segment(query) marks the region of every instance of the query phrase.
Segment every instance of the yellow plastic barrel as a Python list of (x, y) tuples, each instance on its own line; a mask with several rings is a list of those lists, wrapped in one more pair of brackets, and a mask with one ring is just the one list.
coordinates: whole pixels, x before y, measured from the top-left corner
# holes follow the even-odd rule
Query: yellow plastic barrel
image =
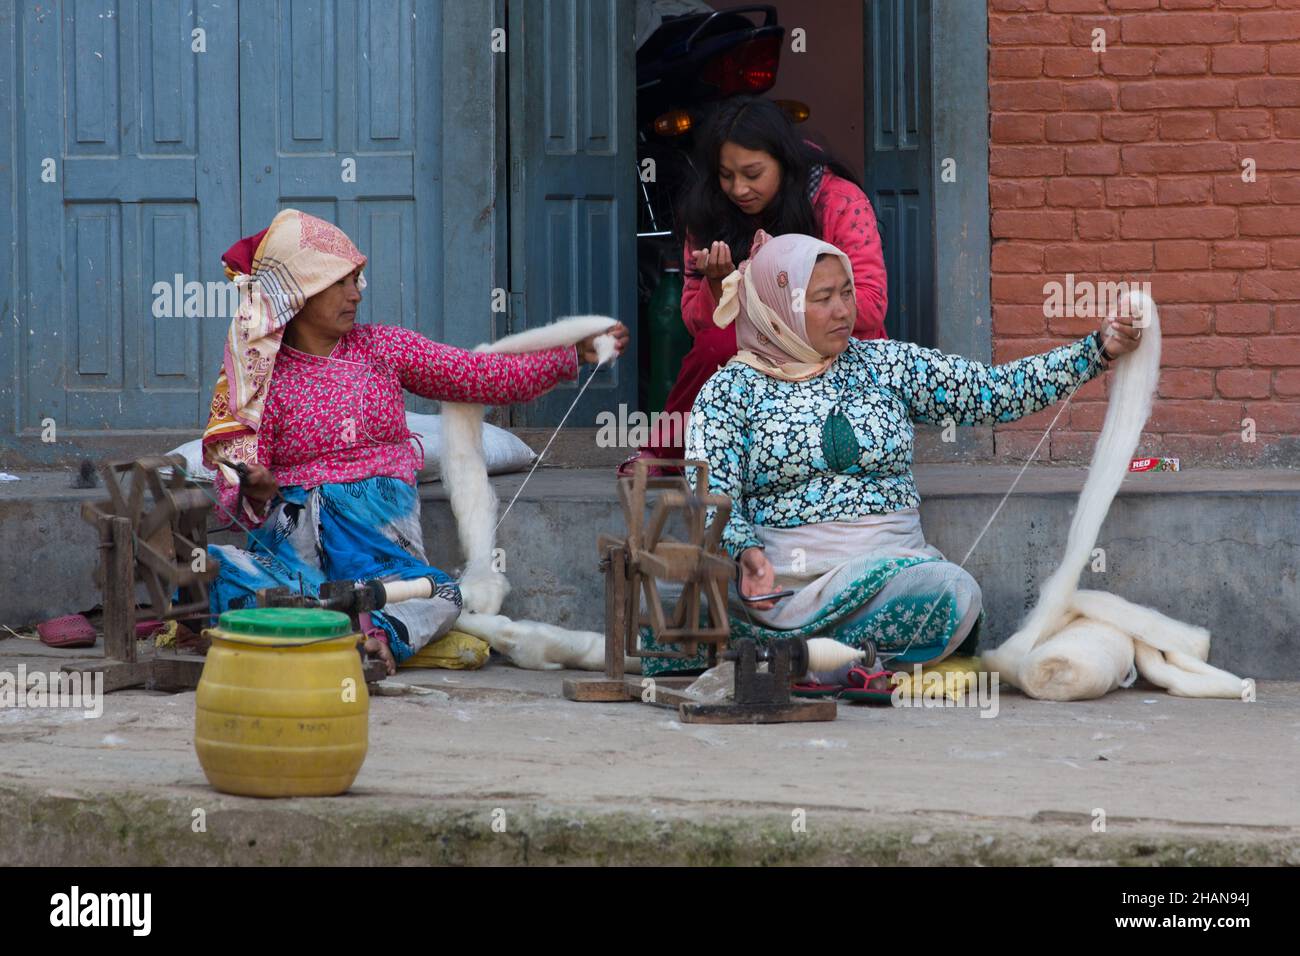
[(365, 760), (368, 744), (368, 696), (357, 645), (360, 640), (346, 615), (333, 611), (299, 608), (257, 608), (227, 611), (220, 616), (219, 626), (205, 631), (212, 641), (196, 693), (195, 745), (198, 759), (211, 786), (224, 793), (263, 797), (340, 795), (350, 787)]

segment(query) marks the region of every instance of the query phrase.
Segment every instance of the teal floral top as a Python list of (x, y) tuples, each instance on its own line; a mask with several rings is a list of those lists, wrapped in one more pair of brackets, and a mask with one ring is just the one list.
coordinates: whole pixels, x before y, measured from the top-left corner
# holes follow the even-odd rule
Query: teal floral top
[(793, 383), (772, 378), (742, 363), (730, 362), (711, 377), (699, 392), (690, 415), (685, 457), (709, 461), (711, 491), (731, 496), (733, 508), (721, 540), (733, 557), (747, 548), (761, 546), (753, 525), (782, 527), (859, 518), (920, 505), (912, 471), (914, 423), (973, 425), (1012, 421), (1052, 404), (1104, 370), (1097, 337), (1090, 335), (1075, 343), (994, 367), (902, 341), (850, 339), (847, 348), (825, 373), (808, 381)]

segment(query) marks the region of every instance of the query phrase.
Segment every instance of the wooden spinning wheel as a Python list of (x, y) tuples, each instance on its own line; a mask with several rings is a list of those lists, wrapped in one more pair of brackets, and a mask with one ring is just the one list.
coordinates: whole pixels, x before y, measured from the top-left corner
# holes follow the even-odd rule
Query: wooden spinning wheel
[[(63, 668), (85, 672), (104, 671), (106, 691), (144, 684), (155, 686), (196, 686), (203, 659), (195, 655), (155, 655), (146, 660), (138, 659), (135, 631), (137, 582), (143, 583), (150, 597), (149, 614), (159, 620), (176, 620), (209, 615), (208, 582), (215, 574), (207, 556), (207, 523), (212, 504), (211, 497), (186, 477), (183, 455), (146, 457), (135, 461), (101, 463), (98, 469), (110, 497), (107, 501), (84, 503), (81, 516), (98, 530), (100, 559), (95, 576), (102, 593), (105, 661)], [(172, 471), (168, 477), (160, 473), (165, 467)]]
[[(684, 477), (649, 478), (649, 466), (696, 467), (700, 489), (708, 486), (708, 463), (698, 460), (637, 459), (633, 476), (618, 479), (618, 492), (628, 532), (624, 539), (602, 534), (597, 541), (605, 580), (606, 622), (606, 655), (605, 680), (565, 680), (564, 693), (569, 699), (616, 701), (641, 698), (641, 680), (625, 678), (625, 657), (686, 659), (695, 656), (699, 643), (707, 646), (710, 665), (716, 663), (718, 647), (729, 640), (726, 589), (736, 570), (735, 561), (720, 548), (721, 533), (730, 515), (731, 501), (726, 495), (696, 492)], [(641, 627), (648, 626), (656, 642), (678, 645), (678, 651), (647, 651), (637, 646)], [(670, 614), (665, 613), (659, 585), (666, 582), (680, 583), (682, 592)], [(685, 529), (686, 541), (664, 533), (672, 517), (680, 517)], [(661, 696), (686, 679), (655, 678)], [(651, 489), (658, 491), (647, 519), (647, 492)], [(708, 508), (717, 508), (712, 525), (704, 526)], [(646, 613), (640, 611), (642, 594), (645, 598)]]

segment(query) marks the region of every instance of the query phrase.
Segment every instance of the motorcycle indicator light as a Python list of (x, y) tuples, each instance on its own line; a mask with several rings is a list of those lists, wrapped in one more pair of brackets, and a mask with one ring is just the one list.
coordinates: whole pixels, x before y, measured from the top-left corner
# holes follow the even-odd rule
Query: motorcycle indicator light
[(770, 36), (749, 40), (715, 57), (707, 63), (701, 73), (702, 81), (718, 88), (724, 96), (738, 93), (761, 94), (771, 88), (775, 83), (779, 61), (781, 36)]
[(798, 123), (806, 121), (810, 116), (810, 108), (807, 104), (795, 100), (781, 99), (774, 101), (787, 115), (793, 122)]
[(668, 137), (681, 135), (689, 131), (693, 124), (689, 111), (679, 109), (667, 112), (654, 119), (654, 130), (658, 135)]

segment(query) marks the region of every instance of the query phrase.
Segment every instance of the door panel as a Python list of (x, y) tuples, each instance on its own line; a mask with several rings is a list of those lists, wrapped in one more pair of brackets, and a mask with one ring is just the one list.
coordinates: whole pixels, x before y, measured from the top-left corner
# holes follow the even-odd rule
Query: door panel
[[(19, 429), (30, 432), (51, 416), (61, 431), (97, 431), (126, 428), (191, 428), (204, 416), (220, 353), (227, 318), (154, 314), (154, 283), (222, 281), (218, 254), (238, 233), (237, 141), (231, 130), (235, 91), (230, 63), (237, 54), (234, 27), (220, 0), (202, 0), (190, 6), (164, 2), (118, 4), (107, 0), (76, 0), (58, 7), (23, 5), (20, 13), (23, 185), (19, 195), (22, 242), (21, 294), (28, 333), (19, 344)], [(192, 29), (205, 29), (206, 52), (192, 52)], [(44, 181), (41, 174), (52, 167), (56, 181)]]
[(864, 19), (866, 35), (866, 190), (878, 217), (888, 278), (889, 303), (885, 327), (890, 337), (930, 346), (935, 345), (933, 229), (932, 225), (933, 179), (930, 126), (930, 0), (866, 0)]
[[(511, 331), (544, 325), (564, 315), (595, 313), (612, 315), (633, 326), (636, 316), (634, 82), (635, 71), (630, 9), (614, 0), (539, 0), (509, 4), (511, 206), (510, 210), (511, 288), (523, 293), (514, 300), (523, 305), (511, 317)], [(566, 424), (593, 426), (597, 412), (624, 403), (635, 408), (637, 361), (634, 342), (615, 367), (601, 370)], [(557, 424), (574, 399), (577, 384), (569, 384), (520, 409), (517, 417), (529, 425)]]

